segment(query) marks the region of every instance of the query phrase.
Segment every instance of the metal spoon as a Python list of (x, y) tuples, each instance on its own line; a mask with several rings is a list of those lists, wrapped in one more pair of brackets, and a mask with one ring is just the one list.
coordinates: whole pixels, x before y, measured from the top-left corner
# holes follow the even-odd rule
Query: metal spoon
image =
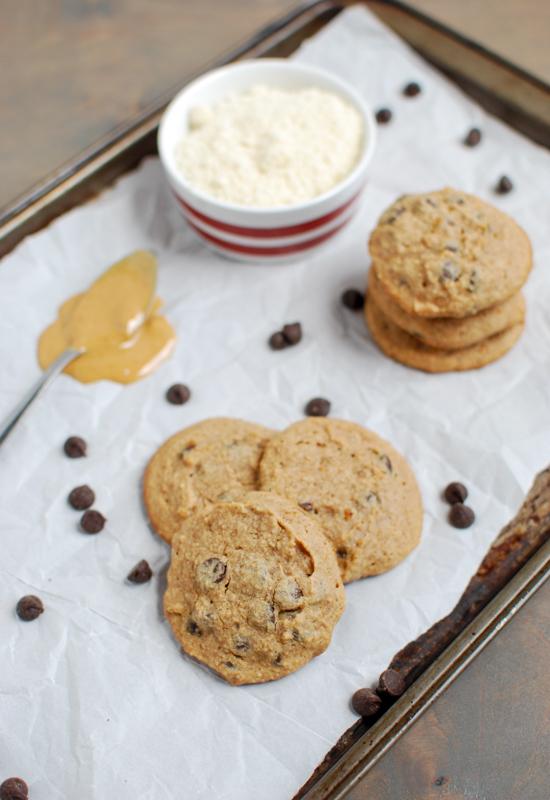
[[(85, 348), (70, 347), (65, 351), (53, 362), (11, 412), (0, 423), (0, 445), (4, 442), (22, 416), (38, 396), (43, 392), (60, 372), (74, 359), (86, 352)], [(135, 322), (131, 332), (133, 335), (140, 328), (149, 317), (155, 306), (156, 290), (156, 263), (151, 282), (151, 292), (141, 318)]]

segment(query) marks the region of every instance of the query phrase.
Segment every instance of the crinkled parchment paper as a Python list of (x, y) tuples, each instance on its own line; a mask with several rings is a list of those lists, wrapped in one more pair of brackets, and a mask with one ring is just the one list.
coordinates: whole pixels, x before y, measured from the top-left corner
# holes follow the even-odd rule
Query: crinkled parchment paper
[[(1, 414), (8, 411), (39, 373), (35, 357), (36, 338), (67, 296), (87, 286), (104, 267), (135, 248), (152, 247), (160, 254), (160, 291), (179, 334), (176, 352), (151, 378), (127, 387), (106, 383), (84, 386), (62, 375), (0, 450), (2, 557), (0, 561), (0, 775), (20, 774), (31, 783), (33, 800), (176, 800), (283, 800), (295, 792), (354, 716), (347, 703), (353, 690), (374, 680), (395, 651), (451, 609), (496, 533), (515, 512), (536, 471), (550, 462), (550, 304), (549, 155), (480, 110), (363, 9), (351, 8), (299, 50), (297, 59), (329, 68), (356, 86), (374, 108), (387, 104), (394, 112), (394, 121), (382, 128), (361, 212), (340, 237), (320, 253), (288, 267), (239, 265), (210, 254), (181, 222), (154, 158), (97, 200), (71, 212), (21, 244), (0, 266)], [(160, 611), (169, 549), (149, 531), (140, 503), (140, 478), (147, 459), (167, 435), (210, 415), (234, 415), (279, 428), (301, 417), (304, 402), (316, 394), (332, 399), (334, 415), (363, 423), (389, 439), (411, 461), (421, 485), (426, 511), (422, 545), (393, 572), (349, 586), (347, 609), (327, 652), (294, 675), (268, 685), (233, 689), (182, 656)], [(385, 358), (370, 341), (360, 318), (338, 306), (342, 288), (364, 284), (368, 261), (365, 241), (382, 209), (398, 195), (445, 185), (475, 192), (516, 217), (534, 242), (535, 266), (527, 287), (528, 317), (526, 333), (508, 357), (477, 372), (433, 376), (406, 369)], [(69, 490), (88, 482), (97, 492), (96, 506), (109, 518), (105, 531), (94, 538), (77, 531), (78, 514), (66, 505)], [(452, 478), (467, 483), (478, 520), (464, 532), (448, 526), (439, 490)], [(283, 323), (302, 320), (306, 337), (298, 347), (274, 354), (265, 339)], [(38, 621), (24, 625), (13, 613), (17, 599), (28, 592), (42, 596), (47, 610)], [(157, 574), (150, 584), (132, 587), (123, 582), (128, 571), (140, 558), (148, 558)], [(180, 379), (192, 386), (193, 399), (181, 408), (165, 403), (164, 389)], [(62, 455), (61, 444), (72, 433), (89, 441), (89, 457), (73, 462)], [(491, 187), (503, 172), (511, 176), (516, 189), (508, 196), (494, 197)], [(459, 142), (473, 124), (483, 129), (483, 143), (473, 150)], [(419, 80), (424, 92), (413, 100), (399, 92), (408, 80)]]

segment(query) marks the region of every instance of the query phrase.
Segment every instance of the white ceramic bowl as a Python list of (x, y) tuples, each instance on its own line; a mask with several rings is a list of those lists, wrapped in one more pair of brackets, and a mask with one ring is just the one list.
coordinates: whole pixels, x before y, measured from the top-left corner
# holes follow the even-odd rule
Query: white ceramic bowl
[[(353, 88), (330, 73), (320, 69), (283, 59), (257, 59), (229, 65), (209, 72), (192, 82), (177, 95), (164, 112), (158, 132), (158, 148), (162, 164), (183, 216), (201, 238), (213, 249), (234, 259), (264, 263), (296, 260), (318, 248), (338, 233), (353, 215), (365, 183), (367, 168), (375, 148), (376, 128), (373, 115)], [(176, 165), (176, 148), (187, 130), (189, 112), (194, 106), (211, 104), (232, 92), (243, 91), (258, 84), (297, 89), (313, 86), (336, 93), (352, 104), (362, 116), (364, 128), (363, 149), (357, 164), (350, 174), (329, 191), (307, 202), (271, 208), (257, 208), (226, 203), (204, 193), (188, 184)]]

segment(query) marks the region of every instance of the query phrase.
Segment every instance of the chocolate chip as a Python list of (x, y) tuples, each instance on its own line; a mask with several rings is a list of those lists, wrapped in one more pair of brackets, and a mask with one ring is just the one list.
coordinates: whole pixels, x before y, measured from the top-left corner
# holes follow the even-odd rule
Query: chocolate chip
[(444, 785), (448, 782), (448, 778), (445, 776), (439, 776), (433, 782), (435, 786), (440, 786)]
[(24, 621), (32, 621), (38, 618), (44, 611), (44, 607), (42, 601), (37, 597), (33, 595), (28, 595), (21, 598), (18, 602), (16, 608), (16, 612), (19, 618)]
[(469, 130), (469, 131), (463, 141), (464, 146), (473, 147), (477, 146), (480, 143), (482, 136), (481, 132), (478, 128), (474, 127)]
[(190, 399), (191, 393), (189, 388), (183, 384), (173, 384), (166, 392), (165, 396), (168, 402), (172, 404), (179, 405), (185, 404)]
[(78, 458), (86, 456), (87, 450), (87, 444), (83, 438), (76, 436), (70, 436), (65, 442), (63, 448), (66, 455), (70, 458)]
[(348, 551), (344, 548), (339, 548), (336, 550), (336, 554), (339, 559), (346, 559), (348, 555)]
[(0, 786), (0, 800), (28, 800), (28, 784), (22, 779), (15, 776), (4, 781)]
[(302, 509), (308, 512), (313, 512), (314, 508), (312, 503), (308, 501), (303, 501), (305, 502), (300, 502), (299, 505)]
[(186, 626), (186, 630), (192, 635), (199, 636), (203, 635), (199, 627), (195, 621), (191, 619), (189, 619)]
[(391, 121), (392, 117), (392, 111), (387, 108), (381, 108), (375, 113), (376, 121), (380, 124), (386, 124)]
[(244, 637), (237, 636), (234, 640), (234, 648), (237, 652), (242, 653), (248, 651), (250, 648), (250, 643), (248, 639)]
[(467, 290), (472, 293), (478, 290), (479, 284), (479, 274), (477, 270), (473, 269), (470, 274), (468, 282)]
[(207, 588), (221, 582), (226, 574), (227, 568), (227, 564), (217, 557), (212, 557), (200, 563), (196, 570), (197, 578), (198, 582)]
[(402, 92), (404, 96), (411, 98), (416, 96), (421, 93), (421, 86), (416, 82), (410, 82), (405, 85)]
[(274, 595), (274, 601), (281, 610), (286, 611), (294, 610), (303, 606), (303, 593), (301, 588), (293, 578), (286, 576), (276, 584)]
[(395, 670), (390, 668), (386, 670), (380, 675), (378, 689), (383, 694), (385, 694), (391, 697), (399, 697), (405, 690), (406, 686), (403, 677)]
[(323, 398), (313, 398), (305, 405), (305, 415), (315, 417), (326, 416), (329, 414), (331, 407), (331, 402)]
[(95, 500), (95, 494), (91, 488), (87, 485), (83, 485), (74, 488), (70, 493), (67, 500), (74, 510), (84, 510), (90, 508)]
[(80, 527), (83, 532), (90, 534), (98, 534), (104, 527), (106, 519), (99, 511), (92, 509), (88, 509), (82, 516), (80, 520)]
[(513, 190), (513, 183), (508, 177), (504, 175), (499, 180), (495, 187), (495, 192), (498, 194), (506, 194)]
[(443, 261), (440, 274), (440, 279), (442, 282), (447, 281), (456, 281), (460, 275), (460, 271), (458, 267), (450, 260)]
[(382, 703), (380, 696), (373, 690), (369, 688), (358, 689), (353, 695), (351, 702), (353, 708), (356, 713), (365, 718), (377, 714), (381, 707)]
[(389, 457), (385, 454), (381, 454), (379, 457), (380, 460), (384, 465), (386, 469), (389, 473), (393, 473), (393, 468), (392, 463)]
[(271, 349), (276, 350), (280, 350), (284, 349), (288, 347), (288, 343), (283, 334), (282, 331), (275, 331), (269, 338), (268, 343)]
[(467, 506), (462, 503), (456, 503), (451, 506), (448, 517), (450, 523), (453, 527), (463, 529), (470, 527), (473, 523), (475, 519), (474, 511), (468, 506)]
[(444, 498), (449, 504), (453, 505), (457, 503), (463, 503), (468, 496), (468, 490), (461, 482), (451, 482), (446, 487), (443, 494)]
[(146, 560), (140, 560), (127, 575), (127, 580), (136, 584), (142, 584), (147, 582), (153, 577), (153, 572), (150, 566)]
[(364, 307), (365, 297), (361, 291), (352, 288), (344, 291), (341, 296), (341, 301), (344, 306), (350, 310), (355, 311), (359, 311)]
[(282, 334), (287, 344), (291, 346), (296, 344), (300, 342), (302, 338), (302, 325), (298, 322), (294, 322), (296, 323), (285, 324), (282, 329)]

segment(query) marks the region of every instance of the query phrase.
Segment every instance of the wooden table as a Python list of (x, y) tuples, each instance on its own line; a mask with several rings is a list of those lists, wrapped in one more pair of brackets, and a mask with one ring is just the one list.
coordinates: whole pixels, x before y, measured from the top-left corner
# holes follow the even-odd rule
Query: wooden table
[[(2, 180), (0, 187), (0, 207), (9, 205), (37, 182), (147, 106), (160, 95), (241, 42), (261, 26), (295, 5), (291, 0), (156, 0), (39, 0), (3, 0), (0, 36), (0, 81)], [(547, 781), (550, 727), (550, 672), (547, 668), (550, 631), (550, 585), (537, 593), (500, 635), (349, 795), (351, 800), (429, 800), (433, 798), (487, 800), (546, 800), (550, 795)], [(479, 4), (478, 0), (416, 0), (413, 5), (432, 14), (547, 80), (550, 75), (548, 39), (549, 7), (538, 0), (501, 0)]]

